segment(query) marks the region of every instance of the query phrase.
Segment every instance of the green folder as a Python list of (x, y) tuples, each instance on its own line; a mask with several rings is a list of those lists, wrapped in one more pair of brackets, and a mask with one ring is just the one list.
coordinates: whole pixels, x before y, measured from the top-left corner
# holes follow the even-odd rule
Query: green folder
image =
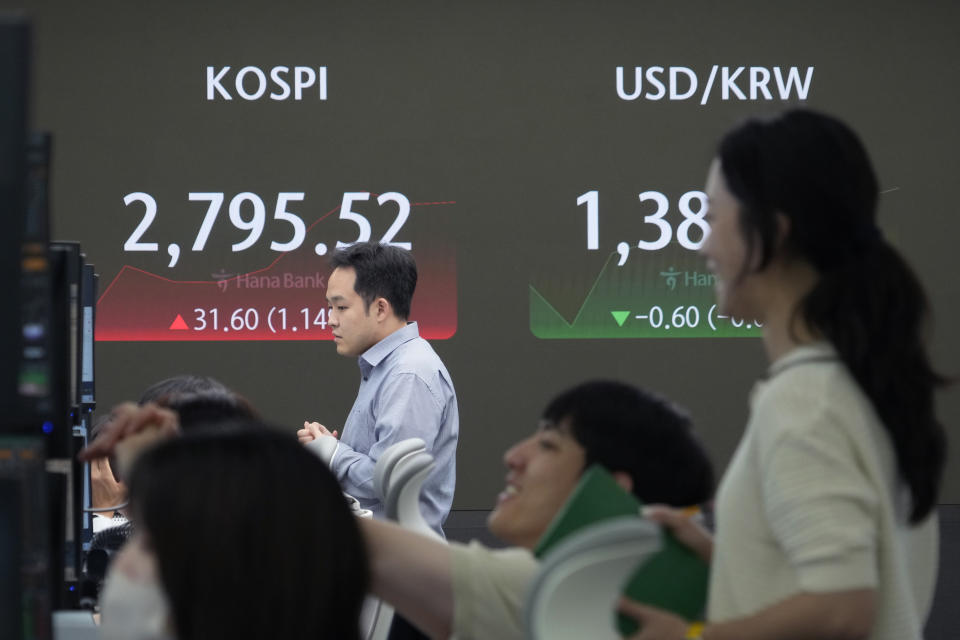
[(634, 495), (624, 490), (604, 467), (595, 464), (583, 473), (578, 484), (539, 540), (534, 550), (535, 557), (540, 558), (559, 541), (582, 528), (608, 519), (631, 515), (641, 517), (642, 504)]
[[(663, 529), (661, 549), (643, 560), (629, 580), (623, 592), (630, 599), (671, 611), (688, 620), (703, 620), (707, 593), (709, 568), (706, 563), (690, 549), (675, 539), (668, 530)], [(642, 504), (630, 493), (621, 488), (610, 473), (598, 465), (594, 465), (584, 473), (568, 500), (552, 521), (534, 549), (536, 557), (541, 558), (558, 542), (586, 527), (609, 519), (632, 515), (641, 518)], [(631, 618), (618, 614), (617, 626), (622, 635), (635, 633), (639, 625)]]

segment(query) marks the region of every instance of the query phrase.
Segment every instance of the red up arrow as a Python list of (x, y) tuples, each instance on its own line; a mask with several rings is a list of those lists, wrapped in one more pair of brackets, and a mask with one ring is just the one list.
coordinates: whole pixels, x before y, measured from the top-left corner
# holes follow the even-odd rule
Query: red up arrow
[(189, 328), (185, 322), (180, 314), (178, 314), (175, 319), (170, 326), (168, 330), (189, 330)]

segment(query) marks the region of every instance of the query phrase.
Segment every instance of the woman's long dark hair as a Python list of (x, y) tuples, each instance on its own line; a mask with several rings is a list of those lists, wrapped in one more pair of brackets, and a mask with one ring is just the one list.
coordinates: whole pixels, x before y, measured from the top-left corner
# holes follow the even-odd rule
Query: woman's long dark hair
[(772, 120), (750, 120), (728, 133), (717, 148), (721, 170), (728, 186), (741, 203), (741, 221), (749, 255), (759, 254), (759, 270), (767, 266), (777, 248), (777, 214), (783, 214), (789, 219), (789, 232), (781, 249), (807, 260), (820, 273), (818, 282), (796, 309), (794, 316), (830, 342), (874, 406), (893, 443), (900, 475), (912, 496), (911, 523), (920, 523), (935, 507), (945, 462), (946, 436), (934, 413), (934, 390), (945, 381), (933, 369), (926, 354), (923, 332), (929, 306), (919, 281), (898, 253), (884, 240), (875, 222), (879, 185), (864, 148), (855, 133), (837, 119), (814, 112), (794, 109)]
[(161, 581), (170, 603), (178, 640), (207, 640), (244, 638), (331, 639), (358, 640), (360, 610), (367, 585), (368, 571), (363, 539), (335, 478), (322, 462), (291, 438), (262, 425), (227, 432), (222, 424), (216, 432), (194, 432), (145, 452), (134, 466), (130, 483), (130, 502), (136, 526), (147, 533), (148, 541), (157, 557)]

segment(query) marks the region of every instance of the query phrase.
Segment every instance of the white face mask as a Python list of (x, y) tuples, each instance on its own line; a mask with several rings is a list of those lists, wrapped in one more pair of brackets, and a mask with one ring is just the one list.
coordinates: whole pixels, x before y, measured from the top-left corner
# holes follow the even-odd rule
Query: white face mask
[(157, 574), (155, 556), (144, 548), (142, 536), (135, 535), (117, 556), (107, 576), (100, 598), (101, 622), (101, 638), (105, 640), (161, 640), (173, 638), (169, 605), (160, 584)]

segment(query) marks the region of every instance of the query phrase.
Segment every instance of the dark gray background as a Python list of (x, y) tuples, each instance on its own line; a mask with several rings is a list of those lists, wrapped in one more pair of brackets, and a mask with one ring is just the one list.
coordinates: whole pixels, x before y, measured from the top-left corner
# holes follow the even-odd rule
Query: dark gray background
[[(600, 213), (618, 229), (641, 229), (640, 215), (626, 208), (642, 190), (654, 189), (675, 197), (702, 185), (715, 139), (744, 116), (780, 110), (782, 102), (721, 102), (716, 88), (710, 102), (622, 101), (615, 94), (615, 66), (682, 65), (696, 70), (703, 85), (711, 65), (815, 66), (808, 104), (847, 119), (866, 141), (887, 194), (882, 199), (881, 225), (926, 283), (936, 320), (931, 343), (934, 360), (948, 375), (957, 371), (956, 197), (960, 47), (960, 6), (951, 2), (766, 3), (762, 2), (434, 2), (170, 3), (150, 9), (130, 2), (71, 3), (35, 1), (34, 127), (54, 133), (53, 237), (80, 241), (107, 282), (130, 260), (121, 247), (141, 217), (122, 205), (123, 194), (141, 190), (157, 195), (161, 207), (154, 236), (188, 245), (200, 220), (196, 207), (182, 220), (164, 205), (193, 191), (308, 191), (308, 198), (337, 205), (343, 190), (400, 191), (415, 199), (457, 200), (449, 210), (458, 264), (458, 329), (453, 339), (433, 343), (454, 377), (462, 416), (456, 509), (487, 509), (503, 482), (502, 451), (533, 428), (540, 410), (555, 391), (596, 376), (619, 378), (656, 389), (690, 409), (719, 469), (725, 465), (746, 420), (748, 390), (766, 366), (760, 342), (748, 339), (540, 341), (528, 330), (528, 284), (547, 266), (560, 278), (597, 271), (603, 258), (585, 251), (584, 210), (574, 204), (578, 195), (596, 187), (615, 204)], [(294, 429), (307, 417), (338, 428), (352, 404), (358, 380), (355, 362), (336, 356), (332, 343), (97, 343), (100, 409), (137, 395), (151, 382), (183, 371), (214, 375), (250, 398), (270, 420)], [(328, 102), (205, 101), (205, 66), (325, 65), (330, 69)], [(960, 394), (954, 387), (939, 396), (941, 417), (952, 433), (960, 415)], [(941, 502), (960, 503), (960, 472), (951, 464)], [(138, 265), (161, 271), (166, 259), (140, 256)]]

